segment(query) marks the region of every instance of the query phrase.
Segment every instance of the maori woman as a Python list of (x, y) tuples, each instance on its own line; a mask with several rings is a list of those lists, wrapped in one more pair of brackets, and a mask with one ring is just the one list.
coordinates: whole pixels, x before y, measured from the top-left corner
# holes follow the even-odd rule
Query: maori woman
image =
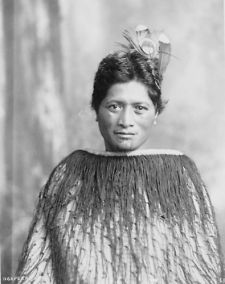
[(125, 30), (124, 35), (128, 43), (119, 50), (107, 56), (101, 61), (95, 77), (92, 99), (92, 106), (95, 112), (100, 131), (105, 143), (105, 151), (99, 152), (92, 150), (76, 150), (61, 161), (54, 169), (39, 196), (39, 201), (19, 263), (18, 272), (19, 283), (98, 284), (177, 284), (200, 284), (214, 284), (223, 283), (223, 271), (219, 237), (213, 209), (205, 186), (193, 161), (187, 156), (176, 150), (146, 149), (146, 144), (152, 128), (163, 109), (165, 104), (161, 96), (162, 75), (168, 64), (171, 51), (170, 43), (164, 35), (159, 36), (143, 26), (138, 26), (134, 35)]

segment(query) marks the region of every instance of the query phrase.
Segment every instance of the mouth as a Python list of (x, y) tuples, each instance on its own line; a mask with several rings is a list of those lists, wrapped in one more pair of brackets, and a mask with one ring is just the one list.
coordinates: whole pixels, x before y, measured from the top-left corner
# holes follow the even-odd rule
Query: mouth
[(136, 134), (132, 132), (128, 132), (116, 131), (118, 132), (114, 132), (117, 136), (124, 139), (129, 139), (131, 138)]

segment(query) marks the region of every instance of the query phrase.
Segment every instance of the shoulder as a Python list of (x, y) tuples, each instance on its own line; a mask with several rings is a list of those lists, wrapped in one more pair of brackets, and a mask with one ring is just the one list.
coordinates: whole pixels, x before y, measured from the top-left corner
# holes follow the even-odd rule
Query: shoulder
[(50, 175), (50, 179), (55, 178), (57, 178), (60, 174), (64, 174), (68, 168), (70, 166), (78, 161), (83, 158), (85, 154), (83, 150), (78, 149), (70, 153), (61, 160), (53, 169)]
[(48, 192), (50, 193), (56, 188), (65, 181), (67, 176), (68, 176), (68, 172), (72, 169), (78, 160), (82, 160), (82, 156), (83, 152), (80, 150), (75, 150), (66, 156), (54, 167), (49, 176), (45, 187), (48, 188)]
[[(70, 189), (74, 187), (78, 183), (78, 179), (80, 179), (80, 172), (76, 169), (76, 165), (81, 163), (84, 159), (84, 154), (82, 150), (76, 150), (66, 156), (54, 167), (49, 176), (45, 185), (38, 196), (42, 203), (44, 201), (45, 206), (45, 210), (48, 210), (48, 208), (57, 208), (54, 210), (59, 210), (62, 205), (66, 202), (66, 196), (69, 193)], [(55, 207), (56, 204), (61, 205)]]

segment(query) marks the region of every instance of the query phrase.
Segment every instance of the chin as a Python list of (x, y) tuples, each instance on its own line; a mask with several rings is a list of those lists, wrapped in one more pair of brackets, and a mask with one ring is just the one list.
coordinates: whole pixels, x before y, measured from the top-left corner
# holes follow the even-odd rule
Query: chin
[(121, 145), (114, 145), (112, 148), (111, 146), (109, 151), (120, 152), (127, 152), (136, 150), (140, 148), (139, 146), (131, 145), (123, 145), (119, 144)]

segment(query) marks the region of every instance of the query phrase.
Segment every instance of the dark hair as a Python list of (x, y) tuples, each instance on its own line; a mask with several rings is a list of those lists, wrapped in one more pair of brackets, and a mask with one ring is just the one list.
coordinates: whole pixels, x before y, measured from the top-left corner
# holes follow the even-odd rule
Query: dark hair
[(134, 52), (116, 52), (105, 57), (100, 63), (97, 71), (95, 77), (92, 98), (91, 106), (97, 113), (100, 105), (102, 101), (106, 96), (109, 89), (113, 84), (119, 83), (123, 83), (135, 80), (142, 83), (147, 87), (149, 96), (154, 104), (156, 112), (160, 113), (164, 107), (164, 103), (161, 98), (161, 91), (160, 87), (162, 78), (159, 74), (157, 69), (158, 61), (157, 59), (153, 60), (143, 56), (136, 51)]

